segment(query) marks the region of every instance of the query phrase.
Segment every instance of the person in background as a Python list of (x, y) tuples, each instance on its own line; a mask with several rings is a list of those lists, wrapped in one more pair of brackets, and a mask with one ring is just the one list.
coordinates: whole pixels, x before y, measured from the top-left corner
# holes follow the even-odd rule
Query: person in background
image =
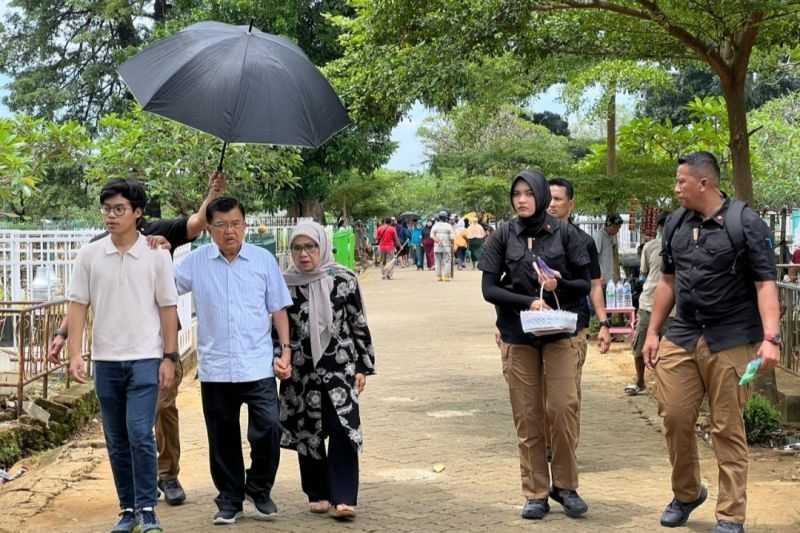
[[(158, 469), (159, 473), (158, 488), (164, 495), (166, 503), (170, 505), (181, 505), (187, 497), (179, 480), (181, 451), (180, 444), (179, 416), (176, 401), (183, 374), (183, 368), (179, 359), (176, 366), (176, 375), (172, 387), (160, 389), (155, 422), (155, 433), (158, 455)], [(206, 198), (196, 212), (188, 217), (160, 220), (143, 220), (138, 231), (145, 236), (151, 248), (162, 248), (168, 250), (172, 256), (177, 248), (194, 240), (206, 229), (205, 212), (207, 205), (225, 191), (227, 180), (226, 175), (215, 171), (209, 178)], [(61, 351), (66, 343), (69, 320), (65, 317), (50, 344), (49, 357), (52, 362), (58, 363)], [(107, 231), (91, 239), (95, 241), (108, 236)]]
[[(659, 218), (657, 224), (657, 236), (644, 244), (641, 255), (640, 264), (640, 275), (646, 277), (641, 294), (638, 301), (637, 326), (633, 342), (633, 350), (636, 374), (636, 383), (627, 385), (624, 389), (626, 395), (638, 395), (646, 390), (645, 373), (645, 365), (642, 351), (648, 330), (655, 297), (656, 288), (661, 278), (662, 259), (661, 254), (663, 248), (661, 234), (668, 214), (664, 213)], [(663, 337), (664, 333), (670, 328), (672, 318), (676, 315), (674, 306), (659, 331), (659, 338)]]
[(604, 229), (599, 232), (596, 238), (596, 244), (602, 276), (601, 282), (604, 287), (610, 279), (616, 283), (620, 280), (620, 267), (617, 235), (623, 222), (622, 218), (617, 214), (609, 214), (606, 218)]
[(411, 245), (410, 241), (412, 232), (410, 226), (411, 222), (405, 221), (397, 224), (399, 245), (398, 254), (400, 263), (402, 268), (405, 268), (409, 266), (409, 261)]
[(69, 374), (77, 383), (86, 383), (85, 364), (82, 357), (82, 341), (89, 308), (93, 312), (91, 357), (94, 365), (95, 391), (100, 405), (105, 439), (121, 512), (112, 533), (129, 533), (135, 529), (142, 533), (161, 533), (162, 529), (156, 515), (158, 470), (156, 444), (153, 431), (160, 389), (173, 387), (177, 360), (177, 294), (172, 263), (166, 250), (150, 248), (139, 230), (147, 200), (143, 186), (134, 180), (111, 180), (100, 191), (100, 203), (108, 235), (81, 248), (78, 253), (67, 297), (70, 303), (68, 312)]
[(482, 247), (487, 235), (486, 231), (481, 223), (477, 222), (470, 225), (466, 232), (466, 236), (470, 253), (473, 269), (476, 269), (480, 258)]
[(431, 236), (434, 242), (434, 249), (437, 281), (450, 281), (451, 277), (454, 234), (454, 230), (451, 224), (447, 222), (448, 218), (446, 210), (439, 213), (438, 221), (433, 226), (431, 230)]
[[(367, 377), (375, 372), (375, 357), (357, 276), (334, 262), (331, 255), (331, 246), (324, 228), (315, 222), (298, 224), (291, 236), (292, 264), (285, 275), (293, 303), (289, 309), (292, 374), (281, 382), (281, 419), (283, 428), (282, 447), (297, 450), (302, 488), (309, 500), (309, 510), (313, 513), (331, 513), (337, 519), (351, 519), (355, 517), (359, 479), (358, 455), (362, 448), (363, 438), (359, 413), (361, 395), (365, 388)], [(277, 354), (279, 340), (276, 334), (275, 341)]]
[(469, 226), (469, 221), (465, 218), (463, 222), (464, 227), (456, 232), (454, 243), (455, 256), (457, 260), (459, 270), (464, 270), (466, 262), (466, 254), (468, 247), (468, 241), (466, 236), (466, 232)]
[(434, 222), (431, 218), (426, 223), (423, 229), (423, 238), (422, 242), (425, 255), (427, 268), (432, 271), (435, 265), (434, 248), (435, 244), (433, 239), (431, 236), (431, 232)]
[(414, 256), (416, 269), (420, 271), (424, 269), (424, 259), (425, 255), (423, 245), (423, 230), (418, 221), (414, 220), (413, 223), (410, 245), (411, 244)]
[(377, 229), (376, 236), (379, 247), (379, 258), (378, 263), (382, 269), (382, 279), (391, 281), (395, 262), (395, 251), (400, 245), (399, 239), (391, 217), (384, 218), (384, 224)]
[[(246, 231), (246, 213), (241, 203), (235, 198), (221, 197), (210, 203), (206, 211), (206, 219), (213, 242), (196, 249), (178, 265), (175, 278), (179, 294), (191, 292), (197, 313), (198, 335), (198, 369), (203, 412), (208, 438), (211, 476), (219, 495), (215, 499), (218, 511), (213, 518), (214, 525), (233, 524), (241, 517), (245, 498), (254, 503), (256, 519), (269, 519), (278, 512), (271, 493), (279, 463), (281, 430), (275, 376), (286, 380), (291, 373), (291, 352), (289, 342), (289, 321), (286, 310), (292, 303), (289, 292), (275, 257), (263, 248), (244, 242)], [(241, 442), (240, 411), (244, 404), (248, 409), (247, 438), (250, 446), (251, 466), (245, 471)], [(271, 333), (274, 326), (282, 349), (279, 356), (273, 357)]]

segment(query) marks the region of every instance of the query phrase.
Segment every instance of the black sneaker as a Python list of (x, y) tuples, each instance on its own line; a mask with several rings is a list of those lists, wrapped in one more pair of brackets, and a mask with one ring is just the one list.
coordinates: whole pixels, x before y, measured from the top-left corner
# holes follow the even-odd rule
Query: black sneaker
[(138, 533), (164, 533), (153, 507), (143, 507), (139, 512), (139, 524), (135, 531)]
[(588, 511), (588, 506), (575, 490), (561, 489), (553, 486), (550, 493), (550, 498), (561, 504), (566, 515), (571, 518), (576, 518), (581, 516)]
[(279, 512), (276, 505), (269, 496), (265, 497), (259, 497), (257, 498), (250, 494), (246, 494), (246, 498), (254, 505), (255, 509), (253, 517), (258, 520), (270, 520)]
[(172, 480), (158, 480), (158, 488), (164, 495), (165, 500), (167, 504), (174, 506), (182, 504), (186, 499), (186, 495), (180, 483), (177, 479)]
[(711, 533), (745, 533), (744, 527), (742, 524), (726, 521), (718, 521), (717, 524)]
[(521, 513), (521, 517), (525, 519), (542, 519), (551, 510), (547, 499), (528, 499), (524, 506)]
[(116, 525), (112, 528), (111, 533), (131, 533), (137, 525), (137, 516), (133, 508), (125, 508), (119, 514), (119, 519)]
[(680, 527), (686, 524), (692, 511), (701, 505), (706, 501), (708, 494), (706, 487), (702, 486), (700, 495), (696, 500), (687, 503), (681, 502), (674, 498), (668, 505), (662, 514), (660, 522), (663, 527)]
[(214, 525), (231, 525), (236, 523), (238, 519), (242, 516), (242, 512), (240, 511), (229, 509), (220, 509), (214, 516), (213, 521)]

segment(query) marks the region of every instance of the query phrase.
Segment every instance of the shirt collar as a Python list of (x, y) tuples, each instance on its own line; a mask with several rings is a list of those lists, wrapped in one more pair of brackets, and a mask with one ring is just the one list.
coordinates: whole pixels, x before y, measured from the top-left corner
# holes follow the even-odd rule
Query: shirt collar
[[(237, 257), (249, 261), (251, 257), (250, 244), (243, 242), (238, 254)], [(211, 246), (209, 246), (208, 255), (209, 259), (221, 258), (225, 259), (221, 253), (218, 246), (212, 240)]]
[[(147, 239), (139, 232), (137, 240), (131, 248), (126, 251), (126, 255), (129, 255), (135, 259), (139, 259), (148, 248)], [(106, 255), (119, 254), (119, 251), (112, 241), (109, 234), (105, 239), (104, 250)]]
[(698, 221), (702, 223), (714, 223), (721, 227), (724, 227), (724, 218), (730, 203), (730, 200), (724, 192), (723, 194), (723, 201), (720, 207), (712, 216), (705, 220), (701, 213), (693, 210), (690, 218)]

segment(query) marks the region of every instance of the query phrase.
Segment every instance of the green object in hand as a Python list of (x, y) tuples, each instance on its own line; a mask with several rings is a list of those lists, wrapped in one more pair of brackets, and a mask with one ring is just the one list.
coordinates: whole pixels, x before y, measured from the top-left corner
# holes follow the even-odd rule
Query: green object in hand
[(762, 359), (760, 357), (749, 362), (744, 373), (740, 378), (739, 385), (747, 385), (755, 378), (762, 363)]

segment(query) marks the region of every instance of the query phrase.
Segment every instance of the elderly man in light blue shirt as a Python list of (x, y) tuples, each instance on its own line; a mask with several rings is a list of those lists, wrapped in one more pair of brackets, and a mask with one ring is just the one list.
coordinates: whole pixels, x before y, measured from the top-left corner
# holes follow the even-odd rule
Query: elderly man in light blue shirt
[[(275, 257), (264, 249), (245, 243), (245, 211), (235, 198), (223, 197), (209, 203), (205, 216), (214, 243), (198, 248), (176, 267), (178, 293), (192, 292), (198, 317), (199, 353), (199, 372), (203, 409), (208, 436), (212, 479), (219, 493), (215, 501), (219, 509), (212, 521), (216, 524), (233, 524), (241, 515), (245, 497), (255, 505), (255, 518), (267, 519), (278, 511), (270, 495), (279, 463), (281, 430), (275, 375), (286, 379), (291, 373), (288, 319), (286, 309), (293, 303)], [(251, 450), (251, 468), (245, 472), (240, 439), (239, 415), (242, 404), (248, 405), (248, 438)], [(283, 349), (281, 356), (273, 359), (270, 314)]]

